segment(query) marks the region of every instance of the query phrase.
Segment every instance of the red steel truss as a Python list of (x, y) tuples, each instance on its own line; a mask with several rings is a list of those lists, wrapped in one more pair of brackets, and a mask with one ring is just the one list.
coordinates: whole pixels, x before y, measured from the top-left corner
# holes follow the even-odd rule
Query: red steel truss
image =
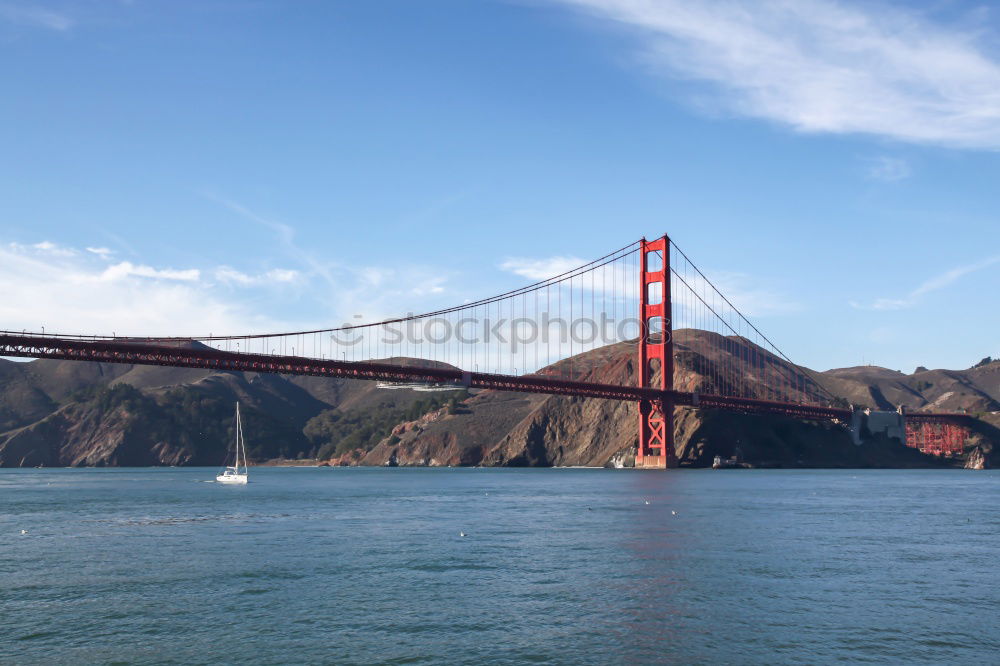
[(669, 238), (664, 236), (652, 241), (640, 240), (640, 319), (641, 325), (638, 349), (638, 374), (640, 387), (658, 389), (662, 395), (657, 399), (643, 399), (639, 401), (639, 436), (635, 467), (662, 468), (676, 465), (674, 442), (674, 400), (672, 396), (674, 365), (671, 319), (670, 266)]
[(917, 414), (906, 414), (906, 444), (927, 454), (951, 457), (962, 453), (966, 441), (972, 432), (966, 425), (956, 422), (954, 418), (935, 416), (914, 420), (913, 416), (924, 416)]
[(257, 372), (296, 375), (305, 375), (393, 382), (414, 382), (451, 384), (464, 387), (635, 401), (661, 399), (661, 392), (654, 389), (598, 384), (540, 376), (516, 376), (462, 371), (456, 369), (317, 359), (302, 357), (227, 352), (210, 348), (196, 348), (155, 344), (142, 340), (95, 341), (0, 333), (0, 356), (78, 360), (98, 362), (196, 368), (213, 370)]
[[(461, 371), (456, 369), (419, 367), (367, 362), (357, 362), (229, 352), (208, 348), (159, 344), (144, 340), (89, 340), (0, 332), (0, 356), (73, 360), (97, 362), (194, 368), (212, 370), (256, 372), (398, 382), (420, 382), (446, 384), (474, 388), (643, 402), (760, 414), (775, 414), (804, 419), (849, 421), (851, 410), (823, 406), (685, 392), (652, 387), (636, 387), (588, 383), (538, 375), (516, 376)], [(906, 413), (906, 424), (949, 424), (966, 429), (971, 418), (963, 414), (919, 413)]]

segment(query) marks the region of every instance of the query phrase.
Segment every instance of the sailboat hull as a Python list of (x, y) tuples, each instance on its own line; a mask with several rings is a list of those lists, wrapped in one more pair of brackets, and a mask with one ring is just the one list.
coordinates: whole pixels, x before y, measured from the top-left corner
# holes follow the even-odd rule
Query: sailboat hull
[(248, 475), (244, 474), (231, 474), (229, 475), (219, 475), (216, 477), (216, 481), (223, 484), (244, 485), (248, 483)]

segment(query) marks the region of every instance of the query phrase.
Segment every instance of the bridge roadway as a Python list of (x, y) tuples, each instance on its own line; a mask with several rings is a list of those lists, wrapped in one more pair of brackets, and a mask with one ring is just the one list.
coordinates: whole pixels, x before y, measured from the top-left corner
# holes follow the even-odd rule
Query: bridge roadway
[[(156, 339), (114, 338), (76, 338), (0, 331), (0, 356), (38, 358), (220, 370), (315, 376), (393, 382), (419, 382), (449, 384), (462, 387), (631, 401), (650, 400), (673, 401), (674, 405), (748, 413), (778, 414), (805, 419), (850, 421), (852, 410), (813, 404), (803, 404), (655, 389), (581, 382), (541, 374), (518, 376), (463, 371), (458, 369), (409, 366), (372, 362), (361, 362), (223, 351), (210, 348), (191, 348), (174, 345), (156, 344)], [(968, 423), (972, 418), (964, 414), (948, 413), (907, 412), (906, 418), (913, 421)]]

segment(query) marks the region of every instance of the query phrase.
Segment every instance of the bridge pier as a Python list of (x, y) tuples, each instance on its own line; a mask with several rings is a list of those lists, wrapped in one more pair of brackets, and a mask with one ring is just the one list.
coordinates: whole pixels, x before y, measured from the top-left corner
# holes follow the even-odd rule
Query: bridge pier
[(639, 468), (652, 469), (663, 469), (676, 466), (676, 457), (674, 453), (674, 412), (672, 400), (658, 400), (652, 401), (644, 400), (639, 403), (640, 422), (639, 437), (635, 466)]
[(652, 400), (640, 400), (639, 405), (639, 433), (635, 467), (659, 469), (676, 466), (674, 443), (674, 401), (665, 393), (672, 390), (674, 369), (672, 340), (669, 239), (666, 235), (653, 241), (640, 240), (640, 323), (638, 380), (640, 388), (654, 388), (664, 391), (664, 397)]

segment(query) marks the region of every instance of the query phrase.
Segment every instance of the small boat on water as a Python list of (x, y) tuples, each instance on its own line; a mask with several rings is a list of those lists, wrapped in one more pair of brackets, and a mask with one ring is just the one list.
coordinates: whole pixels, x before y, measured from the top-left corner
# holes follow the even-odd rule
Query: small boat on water
[(718, 469), (741, 468), (745, 467), (740, 458), (737, 456), (730, 457), (725, 459), (718, 455), (716, 455), (713, 460), (712, 469)]
[[(216, 477), (217, 482), (225, 484), (233, 484), (244, 485), (248, 483), (248, 471), (244, 440), (242, 430), (239, 407), (239, 403), (237, 401), (235, 421), (236, 425), (235, 432), (235, 458), (233, 466), (227, 466), (223, 472)], [(242, 472), (241, 469), (241, 456), (242, 458)]]

